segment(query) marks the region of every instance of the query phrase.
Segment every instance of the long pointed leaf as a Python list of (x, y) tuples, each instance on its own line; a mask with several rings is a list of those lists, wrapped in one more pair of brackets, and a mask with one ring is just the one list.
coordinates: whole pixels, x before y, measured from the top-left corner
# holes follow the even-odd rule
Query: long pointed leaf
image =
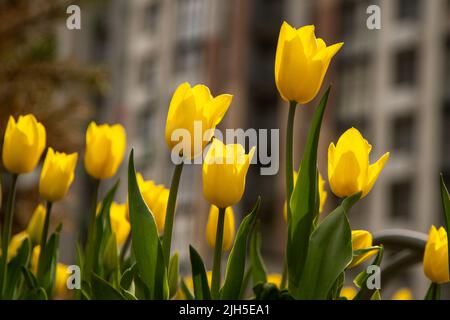
[(194, 295), (196, 300), (210, 300), (211, 296), (207, 277), (206, 272), (203, 261), (201, 257), (195, 249), (191, 246), (189, 246), (191, 266), (192, 270), (192, 277), (194, 288)]

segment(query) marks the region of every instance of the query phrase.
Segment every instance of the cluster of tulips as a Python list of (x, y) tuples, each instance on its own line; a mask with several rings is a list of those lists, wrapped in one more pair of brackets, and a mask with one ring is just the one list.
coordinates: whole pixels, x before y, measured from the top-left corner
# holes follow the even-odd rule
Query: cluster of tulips
[[(73, 181), (78, 155), (61, 153), (48, 147), (40, 175), (39, 194), (45, 205), (38, 205), (25, 231), (11, 235), (16, 184), (20, 176), (35, 170), (46, 147), (46, 129), (33, 115), (10, 117), (5, 133), (2, 156), (4, 167), (11, 175), (6, 204), (2, 209), (3, 223), (0, 269), (0, 298), (5, 299), (46, 299), (64, 297), (83, 299), (329, 299), (380, 299), (380, 290), (366, 286), (369, 274), (364, 268), (354, 281), (356, 287), (344, 287), (346, 272), (373, 257), (372, 265), (380, 266), (383, 255), (383, 246), (373, 246), (371, 233), (365, 230), (351, 230), (347, 214), (355, 203), (369, 194), (389, 157), (388, 152), (372, 165), (368, 161), (372, 147), (354, 127), (342, 134), (336, 144), (331, 143), (328, 150), (328, 183), (332, 192), (343, 201), (328, 215), (323, 214), (326, 198), (325, 181), (317, 168), (317, 151), (321, 126), (330, 89), (325, 92), (315, 111), (298, 171), (293, 168), (293, 123), (297, 105), (310, 103), (319, 92), (330, 62), (343, 44), (326, 45), (322, 39), (316, 38), (313, 25), (296, 29), (284, 22), (280, 31), (275, 61), (275, 81), (282, 99), (290, 104), (286, 135), (286, 201), (284, 205), (284, 217), (287, 224), (287, 242), (282, 272), (268, 274), (260, 250), (262, 234), (258, 228), (260, 198), (235, 230), (235, 219), (232, 207), (240, 201), (245, 190), (246, 177), (255, 149), (247, 152), (241, 144), (225, 144), (212, 134), (231, 104), (232, 95), (224, 94), (213, 97), (207, 86), (183, 83), (174, 92), (168, 111), (165, 136), (169, 149), (185, 161), (205, 155), (202, 167), (203, 195), (211, 205), (205, 238), (214, 251), (211, 271), (207, 271), (203, 259), (193, 247), (189, 247), (192, 276), (179, 276), (179, 254), (171, 252), (172, 231), (175, 220), (176, 202), (184, 161), (175, 165), (170, 189), (144, 178), (135, 168), (132, 149), (128, 163), (128, 195), (126, 203), (114, 203), (118, 182), (101, 198), (98, 193), (101, 182), (114, 176), (123, 160), (126, 149), (126, 134), (123, 126), (91, 123), (87, 128), (84, 168), (94, 182), (91, 206), (88, 210), (89, 224), (86, 242), (77, 244), (76, 264), (80, 270), (80, 279), (71, 276), (71, 269), (58, 262), (60, 224), (50, 235), (50, 219), (52, 204), (64, 198)], [(423, 259), (424, 273), (432, 281), (426, 298), (435, 299), (439, 297), (439, 285), (449, 282), (448, 234), (443, 226), (438, 230), (432, 226)], [(195, 121), (201, 121), (203, 133), (208, 137), (207, 142), (188, 141), (191, 149), (178, 148), (180, 140), (173, 139), (175, 130), (183, 129), (193, 133)], [(446, 186), (441, 182), (447, 231), (450, 219), (450, 201)], [(229, 251), (225, 271), (221, 271), (222, 255)], [(403, 290), (398, 293), (397, 298), (409, 298), (409, 293)]]

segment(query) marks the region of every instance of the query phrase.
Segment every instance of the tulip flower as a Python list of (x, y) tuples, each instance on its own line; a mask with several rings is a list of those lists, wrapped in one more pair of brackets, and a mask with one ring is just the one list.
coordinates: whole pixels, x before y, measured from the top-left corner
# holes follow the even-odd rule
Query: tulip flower
[(402, 288), (395, 292), (391, 299), (392, 300), (413, 300), (413, 297), (411, 291), (407, 288)]
[(376, 181), (381, 171), (389, 158), (389, 152), (385, 153), (375, 164), (369, 164), (369, 154), (372, 147), (356, 128), (351, 128), (341, 135), (336, 146), (331, 142), (328, 151), (328, 175), (330, 187), (333, 193), (337, 196), (343, 198), (361, 192), (363, 198), (369, 193)]
[(124, 129), (119, 123), (111, 126), (106, 124), (98, 125), (94, 122), (91, 122), (88, 127), (86, 134), (86, 151), (84, 161), (85, 167), (88, 174), (97, 179), (108, 179), (115, 175), (123, 159), (126, 147), (126, 133)]
[[(224, 232), (222, 246), (222, 251), (229, 251), (232, 245), (235, 233), (235, 224), (234, 213), (232, 207), (228, 207), (225, 212), (224, 228)], [(215, 247), (217, 226), (219, 213), (219, 209), (217, 207), (212, 205), (210, 209), (209, 216), (206, 229), (206, 236), (208, 244), (213, 248)]]
[(38, 245), (33, 248), (30, 260), (30, 268), (32, 272), (35, 276), (37, 275), (39, 262), (40, 257), (41, 249), (40, 245)]
[(120, 204), (113, 202), (110, 208), (110, 217), (111, 227), (116, 237), (117, 245), (118, 247), (124, 244), (130, 232), (131, 227), (129, 222), (127, 218), (127, 204)]
[(429, 232), (429, 237), (425, 248), (423, 262), (423, 267), (425, 275), (434, 283), (441, 284), (449, 282), (449, 272), (448, 249), (448, 245), (447, 234), (446, 230), (442, 227), (439, 228), (439, 230), (433, 225)]
[(58, 297), (64, 297), (68, 291), (67, 282), (69, 275), (69, 273), (67, 269), (67, 265), (61, 263), (57, 263), (56, 271), (54, 288), (55, 296)]
[(138, 185), (145, 202), (151, 211), (155, 220), (157, 226), (158, 232), (162, 233), (164, 229), (165, 220), (166, 216), (168, 200), (169, 196), (169, 190), (162, 185), (157, 185), (154, 181), (150, 180), (144, 180), (141, 174), (137, 173), (137, 177)]
[(8, 262), (12, 260), (16, 255), (24, 240), (30, 237), (26, 231), (23, 231), (16, 234), (12, 237), (8, 247), (7, 260)]
[(28, 234), (33, 245), (36, 245), (40, 243), (42, 236), (43, 229), (46, 216), (46, 209), (44, 205), (40, 204), (35, 208), (35, 209), (33, 214), (28, 224), (27, 231)]
[[(320, 203), (319, 206), (319, 213), (322, 213), (327, 197), (327, 193), (325, 189), (325, 182), (321, 174), (319, 172), (318, 179), (319, 199)], [(287, 205), (285, 201), (284, 206), (284, 213), (283, 211), (285, 221), (287, 221)], [(294, 171), (294, 186), (296, 182), (298, 177), (298, 172)]]
[(42, 172), (40, 178), (39, 191), (42, 198), (52, 202), (60, 200), (65, 196), (74, 179), (74, 172), (78, 156), (77, 153), (68, 154), (56, 152), (51, 148), (49, 148), (44, 162)]
[[(213, 136), (213, 132), (215, 128), (223, 118), (232, 100), (232, 96), (228, 94), (224, 94), (214, 97), (212, 96), (208, 87), (200, 84), (191, 88), (190, 84), (185, 82), (177, 88), (171, 100), (167, 117), (165, 133), (166, 142), (170, 150), (175, 149), (173, 148), (181, 142), (183, 147), (178, 151), (186, 158), (191, 159), (201, 154), (204, 148)], [(176, 130), (184, 130), (190, 134), (189, 141), (181, 141), (186, 137), (178, 136)], [(196, 122), (201, 124), (201, 131), (196, 132), (195, 126)]]
[(277, 288), (280, 288), (282, 279), (282, 275), (278, 273), (273, 273), (271, 274), (267, 274), (267, 283), (271, 283), (277, 286)]
[(3, 164), (8, 171), (15, 174), (19, 174), (28, 173), (34, 170), (45, 148), (46, 142), (46, 131), (43, 125), (37, 121), (33, 115), (29, 114), (24, 116), (19, 116), (17, 123), (14, 118), (10, 116), (4, 136), (3, 153)]
[[(352, 230), (352, 250), (355, 251), (365, 249), (372, 247), (372, 234), (365, 230)], [(374, 249), (354, 257), (348, 268), (352, 268), (362, 263), (368, 259), (376, 253), (377, 253), (378, 249)]]
[(276, 85), (281, 96), (285, 101), (294, 101), (300, 104), (305, 104), (313, 100), (319, 91), (332, 58), (342, 47), (343, 43), (335, 44), (327, 47), (323, 40), (315, 37), (315, 27), (311, 25), (304, 26), (298, 29), (291, 27), (287, 22), (283, 22), (280, 31), (277, 48), (275, 62), (275, 79)]
[(344, 286), (341, 290), (340, 295), (341, 297), (345, 297), (348, 300), (353, 300), (357, 293), (355, 288), (351, 286)]
[(233, 205), (240, 201), (245, 188), (246, 175), (255, 150), (254, 146), (250, 151), (249, 154), (245, 154), (243, 146), (239, 144), (233, 144), (225, 145), (218, 139), (215, 138), (205, 158), (203, 166), (203, 194), (208, 201), (219, 208), (225, 208)]

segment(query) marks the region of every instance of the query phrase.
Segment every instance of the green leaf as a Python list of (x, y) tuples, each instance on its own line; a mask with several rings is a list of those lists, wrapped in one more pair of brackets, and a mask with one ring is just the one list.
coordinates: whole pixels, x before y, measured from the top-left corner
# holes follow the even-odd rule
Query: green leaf
[[(441, 173), (440, 180), (441, 192), (441, 196), (444, 214), (444, 218), (447, 234), (447, 243), (450, 244), (450, 197), (447, 187), (445, 185), (443, 176)], [(449, 261), (449, 265), (450, 267), (450, 245), (448, 247), (449, 252), (448, 257)], [(450, 272), (450, 268), (449, 267), (449, 272)]]
[(259, 196), (258, 199), (254, 207), (248, 215), (243, 220), (238, 229), (235, 241), (232, 249), (228, 258), (226, 271), (224, 284), (221, 293), (221, 299), (227, 300), (228, 299), (238, 299), (242, 285), (245, 269), (245, 265), (247, 246), (247, 239), (252, 228), (256, 220), (257, 214), (259, 210), (261, 199)]
[(207, 277), (206, 272), (203, 261), (201, 257), (195, 249), (190, 245), (189, 248), (191, 265), (192, 273), (192, 277), (194, 289), (194, 295), (196, 300), (211, 300), (211, 295)]
[(127, 269), (123, 272), (120, 282), (120, 285), (124, 290), (128, 290), (131, 286), (133, 279), (133, 271), (132, 273), (133, 267), (131, 267)]
[(180, 283), (180, 287), (182, 291), (186, 298), (186, 300), (194, 300), (194, 296), (193, 295), (187, 286), (183, 279), (181, 279)]
[(92, 287), (93, 299), (100, 300), (125, 300), (125, 298), (120, 291), (117, 290), (106, 281), (94, 273), (92, 273), (91, 279), (92, 283)]
[(380, 290), (375, 290), (375, 291), (370, 300), (382, 300)]
[(179, 256), (178, 252), (177, 252), (172, 255), (172, 256), (169, 263), (168, 280), (169, 286), (169, 296), (170, 298), (174, 297), (178, 290), (178, 285), (179, 265)]
[(138, 186), (134, 164), (133, 149), (129, 157), (128, 178), (128, 193), (130, 217), (132, 236), (132, 246), (136, 261), (136, 264), (139, 271), (140, 278), (149, 290), (150, 296), (152, 298), (160, 294), (156, 293), (165, 287), (157, 284), (157, 282), (164, 278), (164, 274), (167, 282), (167, 273), (162, 274), (158, 274), (157, 271), (166, 270), (163, 257), (161, 260), (160, 249), (161, 245), (153, 215), (147, 206), (142, 196)]
[(259, 283), (267, 283), (266, 269), (264, 265), (263, 259), (260, 252), (261, 242), (261, 234), (258, 228), (259, 224), (258, 222), (252, 234), (250, 245), (250, 257), (252, 269), (252, 273), (253, 285), (254, 286)]
[(28, 265), (31, 253), (31, 240), (27, 237), (22, 243), (16, 254), (14, 258), (9, 262), (7, 270), (8, 274), (7, 279), (7, 285), (5, 295), (5, 299), (17, 299), (19, 294), (19, 290), (21, 285), (23, 281), (22, 267), (26, 267)]
[(288, 220), (288, 230), (287, 251), (286, 251), (289, 274), (289, 286), (294, 289), (298, 287), (308, 254), (310, 236), (313, 229), (313, 224), (317, 210), (317, 201), (316, 197), (317, 189), (317, 152), (321, 126), (328, 99), (330, 88), (328, 88), (321, 100), (314, 115), (309, 132), (305, 149), (299, 170), (297, 182), (294, 189), (290, 200), (291, 216)]
[(31, 289), (38, 288), (38, 283), (36, 278), (26, 267), (22, 267), (21, 270), (24, 277), (25, 283), (28, 289)]
[(56, 269), (58, 258), (59, 239), (60, 235), (61, 225), (59, 225), (55, 233), (51, 237), (44, 249), (39, 260), (38, 272), (37, 273), (37, 278), (39, 285), (45, 289), (48, 297), (52, 297), (52, 293), (56, 274)]
[[(359, 288), (360, 288), (359, 292), (357, 293), (353, 300), (367, 300), (371, 298), (375, 292), (377, 290), (367, 288), (367, 281), (370, 276), (370, 274), (365, 270), (363, 270), (354, 280), (354, 284)], [(378, 249), (378, 252), (372, 264), (372, 265), (379, 266), (381, 265), (382, 258), (383, 258), (384, 249), (381, 245)]]
[(435, 283), (431, 283), (424, 298), (424, 300), (440, 300), (441, 291), (441, 287), (439, 284)]
[(310, 236), (308, 255), (298, 289), (290, 292), (297, 298), (303, 300), (320, 299), (327, 299), (332, 288), (339, 275), (343, 272), (352, 259), (351, 229), (347, 217), (347, 213), (351, 206), (361, 198), (361, 192), (345, 199), (342, 204), (326, 217), (318, 226)]
[(330, 299), (335, 300), (339, 300), (341, 291), (345, 281), (345, 272), (342, 272), (338, 277), (334, 283), (331, 290), (330, 291)]
[(23, 298), (25, 300), (48, 300), (48, 296), (44, 288), (40, 287), (36, 287), (38, 288), (34, 288), (27, 292)]
[(275, 284), (271, 283), (258, 283), (253, 289), (253, 290), (255, 294), (255, 300), (292, 300), (294, 299), (289, 293), (287, 290), (284, 290), (280, 291)]

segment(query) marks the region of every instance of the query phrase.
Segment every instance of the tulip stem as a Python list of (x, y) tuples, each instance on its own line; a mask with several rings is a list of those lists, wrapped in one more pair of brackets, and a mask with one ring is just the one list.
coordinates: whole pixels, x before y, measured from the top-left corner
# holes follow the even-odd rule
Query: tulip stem
[(6, 205), (5, 218), (3, 226), (2, 241), (2, 252), (0, 270), (0, 298), (4, 299), (5, 288), (6, 290), (7, 273), (8, 251), (9, 244), (11, 236), (13, 219), (14, 211), (14, 207), (16, 192), (16, 187), (18, 178), (18, 174), (12, 174), (11, 179), (11, 183)]
[(52, 202), (50, 201), (48, 201), (46, 205), (46, 211), (43, 229), (42, 232), (40, 248), (41, 248), (41, 253), (43, 252), (46, 245), (47, 240), (48, 236), (48, 232), (49, 228), (51, 211), (52, 207)]
[(181, 176), (183, 167), (183, 161), (182, 163), (177, 164), (173, 173), (167, 206), (162, 244), (163, 255), (166, 263), (166, 268), (168, 268), (170, 259), (170, 253), (172, 236), (174, 219), (175, 210), (178, 191)]
[(213, 299), (219, 299), (219, 295), (221, 272), (221, 260), (223, 239), (224, 227), (225, 214), (226, 208), (219, 208), (219, 212), (217, 225), (215, 245), (214, 254), (213, 266), (211, 286), (211, 295)]
[(91, 276), (91, 272), (93, 267), (94, 254), (95, 246), (94, 242), (95, 242), (96, 216), (98, 197), (100, 185), (100, 180), (95, 178), (94, 182), (93, 193), (92, 197), (90, 221), (89, 222), (87, 239), (86, 246), (86, 259), (83, 276), (88, 282)]
[(120, 254), (120, 265), (122, 266), (125, 260), (125, 258), (131, 244), (132, 238), (131, 234), (130, 232), (126, 240), (126, 241), (121, 249)]

